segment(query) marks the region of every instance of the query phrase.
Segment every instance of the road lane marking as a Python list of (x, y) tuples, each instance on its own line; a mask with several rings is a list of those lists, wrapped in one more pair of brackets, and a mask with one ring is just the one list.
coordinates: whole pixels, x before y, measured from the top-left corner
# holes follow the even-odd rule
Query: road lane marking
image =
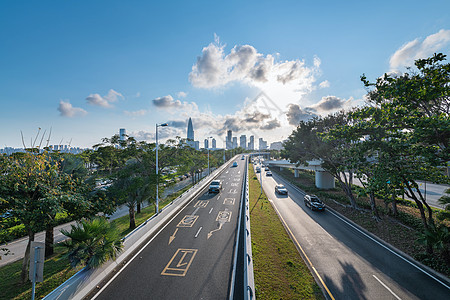
[(209, 212), (210, 215), (213, 210), (213, 208), (211, 208)]
[(330, 210), (327, 211), (342, 221), (362, 234), (377, 244), (384, 248), (390, 252), (403, 260), (408, 263), (412, 266), (421, 271), (438, 282), (444, 286), (448, 289), (450, 289), (450, 286), (449, 286), (437, 278), (415, 264), (389, 248), (381, 243), (355, 226), (350, 223)]
[(202, 227), (200, 227), (195, 236), (195, 238), (197, 238), (199, 234), (202, 229)]
[(219, 227), (217, 229), (210, 231), (207, 235), (207, 239), (209, 239), (212, 235), (213, 233), (221, 230), (224, 223), (229, 222), (230, 222), (232, 214), (232, 211), (225, 209), (225, 211), (219, 211), (219, 212), (216, 219), (219, 223)]
[(278, 210), (275, 205), (272, 205), (276, 211), (278, 215), (282, 221), (285, 227), (288, 231), (290, 235), (308, 262), (308, 263), (325, 289), (332, 300), (336, 300), (335, 299), (328, 288), (323, 280), (315, 268), (296, 238), (282, 216)]
[(226, 205), (234, 205), (235, 201), (235, 198), (225, 198), (223, 204)]
[(161, 275), (174, 276), (185, 276), (190, 266), (198, 251), (198, 249), (183, 249), (179, 248), (176, 252), (161, 273)]
[(230, 192), (228, 193), (232, 194), (236, 194), (237, 192), (237, 190), (235, 189), (230, 189)]
[(238, 183), (231, 183), (231, 186), (238, 186)]
[(200, 216), (196, 215), (186, 215), (177, 225), (177, 227), (192, 227), (198, 218)]
[(199, 202), (198, 200), (194, 206), (195, 207), (199, 207), (204, 208), (208, 205), (209, 201), (210, 200), (199, 200)]
[(175, 231), (172, 236), (169, 237), (169, 244), (168, 242), (169, 246), (171, 243), (175, 238), (175, 236), (178, 230), (178, 228), (176, 228)]
[(396, 299), (401, 300), (403, 300), (399, 297), (386, 285), (378, 278), (374, 275), (372, 275), (377, 281), (391, 293)]
[(219, 228), (211, 231), (208, 233), (207, 238), (208, 239), (212, 236), (213, 232), (215, 232), (221, 230), (221, 229), (223, 225), (223, 223), (220, 223), (219, 226)]

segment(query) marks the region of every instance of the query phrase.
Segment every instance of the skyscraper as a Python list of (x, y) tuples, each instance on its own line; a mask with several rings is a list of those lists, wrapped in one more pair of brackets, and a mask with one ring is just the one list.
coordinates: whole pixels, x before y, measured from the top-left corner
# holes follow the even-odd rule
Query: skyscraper
[(244, 149), (247, 149), (247, 139), (246, 135), (241, 135), (240, 138), (240, 147)]
[(212, 141), (212, 148), (215, 149), (217, 148), (216, 143), (216, 139), (213, 138)]
[(238, 147), (237, 137), (233, 137), (232, 142), (232, 149), (234, 149)]
[(228, 130), (227, 132), (226, 143), (226, 149), (232, 149), (232, 130)]
[(187, 134), (187, 145), (192, 146), (190, 147), (195, 148), (194, 135), (194, 133), (192, 121), (190, 117), (188, 121)]
[(267, 148), (267, 141), (264, 141), (263, 138), (259, 138), (259, 150), (266, 150)]
[(120, 141), (124, 141), (126, 138), (126, 132), (125, 128), (120, 128), (119, 131), (119, 137)]
[(254, 135), (250, 136), (250, 140), (248, 144), (248, 150), (252, 150), (256, 149), (254, 147), (254, 136), (252, 136)]
[(205, 139), (204, 142), (204, 149), (208, 149), (209, 147), (209, 143), (208, 139)]

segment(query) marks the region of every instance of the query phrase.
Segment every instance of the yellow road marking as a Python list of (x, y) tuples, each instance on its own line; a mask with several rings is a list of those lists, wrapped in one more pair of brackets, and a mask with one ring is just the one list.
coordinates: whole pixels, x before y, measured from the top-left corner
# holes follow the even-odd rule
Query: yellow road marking
[(175, 236), (178, 230), (178, 228), (176, 228), (175, 231), (172, 236), (169, 237), (169, 246), (171, 243), (175, 238)]
[(226, 205), (234, 205), (235, 201), (235, 198), (225, 198), (223, 204)]
[(209, 201), (210, 200), (200, 200), (196, 202), (194, 206), (195, 207), (200, 207), (204, 208), (208, 205)]
[(310, 266), (311, 267), (323, 286), (332, 300), (336, 300), (335, 299), (326, 285), (308, 257), (299, 243), (296, 238), (293, 234), (291, 230), (287, 224), (284, 219), (279, 212), (277, 208), (276, 208), (274, 204), (273, 206), (276, 211), (278, 215), (282, 221), (285, 227), (289, 232), (290, 235), (293, 239), (298, 247), (301, 251), (304, 256), (307, 260)]
[(161, 275), (174, 276), (185, 276), (187, 272), (190, 267), (192, 262), (198, 251), (198, 249), (182, 249), (178, 249), (169, 262), (161, 273)]
[(192, 227), (198, 218), (200, 216), (194, 215), (186, 215), (177, 225), (177, 227)]
[(219, 226), (219, 228), (211, 231), (208, 233), (207, 238), (208, 239), (212, 236), (213, 232), (215, 232), (221, 230), (221, 229), (223, 225), (223, 223), (220, 223)]

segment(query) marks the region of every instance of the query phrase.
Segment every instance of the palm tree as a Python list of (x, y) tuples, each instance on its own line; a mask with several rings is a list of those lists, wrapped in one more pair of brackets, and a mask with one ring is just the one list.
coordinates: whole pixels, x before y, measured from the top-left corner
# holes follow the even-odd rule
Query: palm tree
[(91, 220), (82, 220), (75, 225), (72, 225), (71, 231), (61, 230), (62, 233), (69, 238), (65, 241), (58, 245), (58, 247), (62, 247), (67, 249), (66, 258), (67, 256), (72, 266), (85, 265), (92, 268), (98, 267), (110, 259), (114, 260), (123, 248), (123, 244), (116, 227), (111, 224), (104, 218), (97, 217)]

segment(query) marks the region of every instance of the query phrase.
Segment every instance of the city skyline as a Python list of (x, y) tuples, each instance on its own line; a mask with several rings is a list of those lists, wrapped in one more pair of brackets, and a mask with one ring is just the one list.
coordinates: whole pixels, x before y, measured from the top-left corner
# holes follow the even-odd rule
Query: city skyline
[(52, 132), (50, 144), (72, 144), (86, 149), (117, 133), (117, 128), (127, 128), (127, 134), (141, 141), (154, 142), (156, 123), (169, 123), (158, 132), (162, 142), (169, 138), (186, 136), (186, 119), (191, 117), (198, 137), (213, 137), (222, 145), (228, 129), (236, 134), (265, 139), (269, 144), (287, 138), (299, 121), (363, 104), (366, 91), (359, 78), (363, 73), (372, 81), (387, 72), (401, 72), (416, 59), (428, 57), (436, 52), (450, 53), (450, 1), (430, 1), (439, 9), (430, 9), (430, 3), (419, 1), (380, 1), (375, 4), (350, 1), (343, 4), (332, 1), (309, 3), (282, 1), (275, 3), (258, 1), (217, 3), (156, 3), (137, 1), (130, 4), (112, 0), (89, 3), (38, 3), (31, 1), (2, 2), (0, 24), (3, 29), (0, 34), (4, 47), (0, 47), (0, 85), (1, 89), (0, 136), (1, 147), (22, 147), (21, 130), (26, 141), (35, 136), (39, 128)]

